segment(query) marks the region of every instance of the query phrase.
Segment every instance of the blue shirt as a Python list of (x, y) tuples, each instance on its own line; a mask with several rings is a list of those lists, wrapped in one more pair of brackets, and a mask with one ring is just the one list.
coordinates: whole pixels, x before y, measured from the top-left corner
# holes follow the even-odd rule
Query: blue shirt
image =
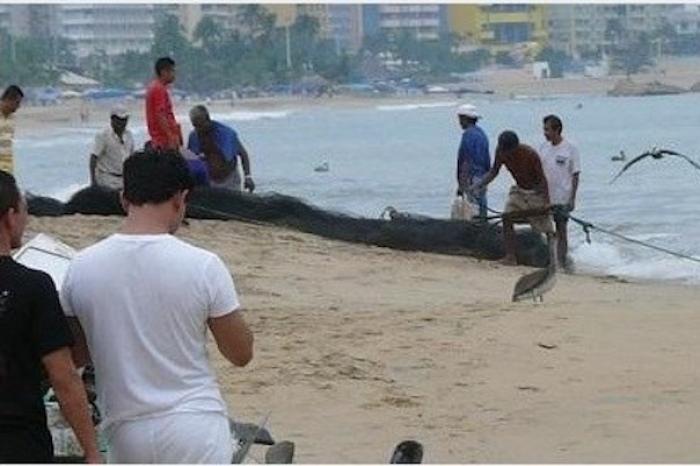
[[(225, 158), (229, 162), (233, 161), (237, 156), (239, 151), (240, 145), (236, 131), (232, 128), (216, 121), (212, 121), (213, 129), (212, 129), (215, 142)], [(195, 131), (190, 131), (187, 148), (195, 154), (201, 154), (202, 152), (200, 139)]]
[(490, 170), (491, 166), (491, 162), (489, 154), (489, 145), (488, 138), (484, 132), (480, 127), (473, 125), (464, 130), (461, 141), (458, 153), (458, 169), (466, 159), (469, 166), (468, 176), (482, 176)]

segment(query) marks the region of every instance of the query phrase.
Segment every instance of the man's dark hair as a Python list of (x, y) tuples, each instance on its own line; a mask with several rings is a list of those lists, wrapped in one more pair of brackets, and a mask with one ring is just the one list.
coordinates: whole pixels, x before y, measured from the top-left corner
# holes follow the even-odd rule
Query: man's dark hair
[(498, 149), (504, 151), (508, 152), (518, 147), (519, 141), (517, 134), (512, 131), (508, 130), (503, 132), (499, 135), (498, 142)]
[(14, 100), (23, 98), (24, 94), (20, 87), (14, 84), (7, 87), (2, 94), (0, 100), (7, 100), (11, 99)]
[(13, 175), (5, 171), (0, 170), (0, 217), (4, 216), (11, 208), (18, 209), (20, 200), (20, 193), (15, 179)]
[(545, 116), (543, 120), (543, 124), (547, 124), (549, 122), (551, 126), (561, 134), (561, 133), (563, 129), (563, 125), (561, 120), (558, 116), (551, 114), (546, 116)]
[(185, 160), (177, 151), (139, 151), (126, 159), (123, 166), (124, 196), (127, 201), (138, 206), (145, 204), (159, 204), (168, 200), (176, 194), (185, 190), (192, 190), (194, 183)]
[(155, 71), (157, 76), (160, 76), (162, 72), (167, 69), (171, 69), (175, 67), (175, 62), (172, 58), (165, 56), (167, 57), (162, 57), (157, 59), (155, 63)]

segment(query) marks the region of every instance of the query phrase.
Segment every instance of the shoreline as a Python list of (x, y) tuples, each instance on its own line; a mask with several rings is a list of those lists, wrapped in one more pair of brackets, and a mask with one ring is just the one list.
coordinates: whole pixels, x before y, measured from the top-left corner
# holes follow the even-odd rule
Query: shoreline
[[(485, 69), (477, 74), (481, 80), (469, 86), (484, 90), (493, 90), (494, 94), (465, 94), (460, 98), (450, 93), (441, 94), (391, 95), (364, 96), (341, 94), (331, 98), (318, 98), (294, 96), (281, 96), (243, 99), (236, 100), (232, 107), (230, 101), (213, 101), (206, 103), (212, 113), (223, 111), (284, 111), (322, 107), (350, 109), (384, 105), (394, 105), (451, 101), (460, 102), (483, 98), (504, 100), (553, 97), (604, 96), (626, 75), (615, 74), (599, 78), (581, 77), (570, 77), (546, 79), (535, 79), (527, 67), (522, 69)], [(87, 126), (79, 120), (80, 99), (64, 101), (54, 106), (23, 106), (17, 114), (16, 126), (19, 137), (31, 136), (31, 131), (55, 128), (58, 132), (64, 126)], [(664, 58), (655, 68), (633, 75), (632, 79), (638, 83), (657, 81), (689, 89), (693, 84), (700, 82), (700, 58), (696, 57)], [(90, 102), (90, 119), (87, 125), (98, 123), (108, 124), (108, 112), (114, 102)], [(143, 99), (130, 99), (125, 102), (132, 116), (132, 125), (136, 123), (143, 124)], [(184, 102), (177, 101), (173, 103), (176, 113), (185, 113), (201, 100), (193, 100)]]

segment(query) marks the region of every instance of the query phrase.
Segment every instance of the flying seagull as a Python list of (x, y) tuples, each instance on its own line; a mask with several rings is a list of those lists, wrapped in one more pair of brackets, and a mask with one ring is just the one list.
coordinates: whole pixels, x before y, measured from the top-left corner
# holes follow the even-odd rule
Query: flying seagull
[(629, 161), (611, 181), (611, 184), (619, 178), (622, 174), (624, 172), (633, 165), (643, 159), (649, 157), (656, 159), (661, 159), (666, 156), (675, 156), (684, 159), (694, 167), (700, 170), (700, 164), (699, 164), (689, 157), (674, 151), (665, 149), (657, 149), (655, 146), (652, 150), (645, 152)]

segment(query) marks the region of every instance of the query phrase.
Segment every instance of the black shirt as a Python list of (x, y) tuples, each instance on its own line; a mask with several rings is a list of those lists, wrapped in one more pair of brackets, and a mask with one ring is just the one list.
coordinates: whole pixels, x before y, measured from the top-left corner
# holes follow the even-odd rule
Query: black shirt
[(47, 433), (45, 408), (43, 403), (41, 384), (43, 377), (41, 357), (74, 343), (65, 317), (62, 311), (53, 280), (44, 272), (28, 268), (18, 263), (8, 256), (0, 256), (0, 435), (13, 429), (39, 431)]

